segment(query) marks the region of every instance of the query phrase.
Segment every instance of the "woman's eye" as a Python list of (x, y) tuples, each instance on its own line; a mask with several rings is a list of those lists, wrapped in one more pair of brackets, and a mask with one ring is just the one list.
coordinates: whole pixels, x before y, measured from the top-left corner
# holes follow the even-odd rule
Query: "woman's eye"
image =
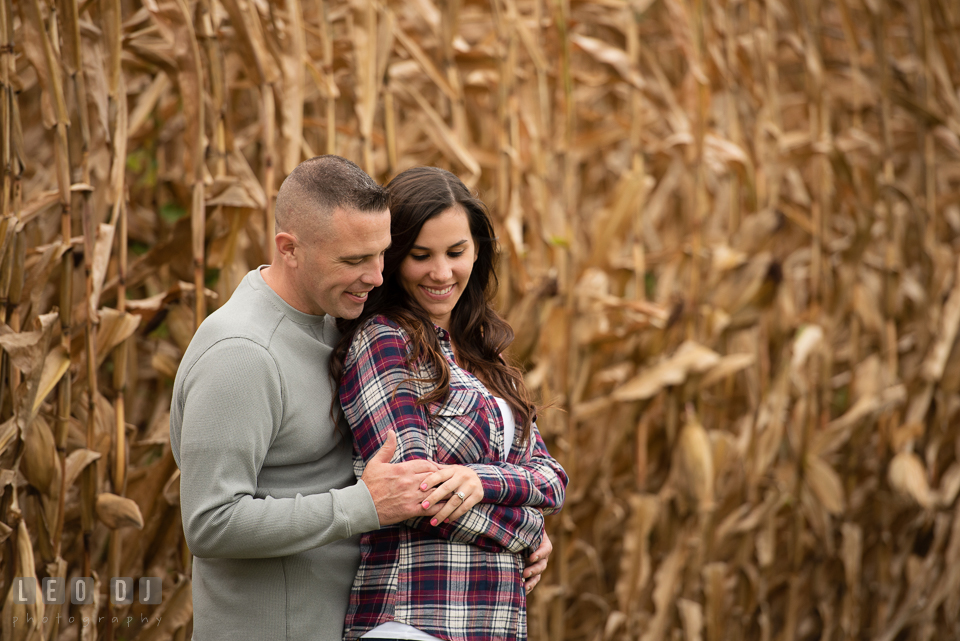
[(415, 254), (410, 254), (410, 258), (417, 261), (422, 261), (426, 260), (429, 256), (424, 254), (419, 255)]
[(455, 258), (459, 257), (463, 255), (465, 250), (461, 250), (453, 252), (448, 252), (448, 256), (452, 257), (450, 258)]

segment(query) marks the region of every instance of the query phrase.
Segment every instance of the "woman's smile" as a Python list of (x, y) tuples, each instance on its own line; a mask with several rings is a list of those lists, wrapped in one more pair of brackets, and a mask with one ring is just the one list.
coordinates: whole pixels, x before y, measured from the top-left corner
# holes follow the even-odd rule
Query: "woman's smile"
[(407, 292), (428, 313), (434, 324), (449, 330), (450, 315), (466, 288), (477, 256), (477, 247), (472, 237), (467, 216), (462, 208), (454, 205), (424, 223), (411, 250), (402, 263), (399, 270), (399, 281)]

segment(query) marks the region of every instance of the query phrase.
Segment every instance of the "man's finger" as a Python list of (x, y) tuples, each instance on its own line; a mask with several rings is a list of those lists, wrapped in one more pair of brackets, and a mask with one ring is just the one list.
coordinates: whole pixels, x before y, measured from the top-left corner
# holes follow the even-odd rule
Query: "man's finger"
[(524, 581), (524, 587), (526, 594), (529, 594), (539, 582), (541, 579), (541, 575), (539, 574)]
[(390, 463), (397, 447), (397, 439), (395, 431), (391, 430), (387, 432), (384, 443), (374, 456), (372, 460), (381, 463)]
[(523, 578), (532, 578), (543, 573), (547, 566), (547, 559), (543, 559), (526, 567), (523, 572)]
[(454, 473), (454, 469), (440, 467), (440, 469), (424, 480), (424, 481), (421, 485), (421, 490), (426, 490), (436, 486), (452, 477)]
[(553, 546), (545, 530), (540, 546), (527, 558), (527, 566), (532, 565), (538, 561), (547, 559), (553, 551)]
[(436, 472), (436, 464), (432, 461), (424, 459), (416, 459), (396, 464), (398, 472), (405, 474), (431, 474)]

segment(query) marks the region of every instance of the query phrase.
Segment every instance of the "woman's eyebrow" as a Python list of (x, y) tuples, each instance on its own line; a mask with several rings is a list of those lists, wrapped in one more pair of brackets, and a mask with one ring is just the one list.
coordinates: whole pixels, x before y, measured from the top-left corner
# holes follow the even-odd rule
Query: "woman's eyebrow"
[[(467, 243), (469, 239), (464, 239), (449, 246), (448, 249), (458, 247)], [(412, 245), (411, 250), (429, 251), (430, 248), (417, 245)]]

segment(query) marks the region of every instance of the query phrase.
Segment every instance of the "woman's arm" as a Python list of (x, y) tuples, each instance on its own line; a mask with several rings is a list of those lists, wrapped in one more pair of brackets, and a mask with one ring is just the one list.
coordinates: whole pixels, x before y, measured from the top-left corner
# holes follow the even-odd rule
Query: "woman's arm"
[[(358, 477), (383, 443), (388, 431), (395, 430), (397, 435), (397, 448), (393, 462), (429, 458), (429, 419), (425, 407), (416, 404), (419, 395), (415, 375), (406, 363), (408, 344), (405, 334), (397, 328), (374, 322), (365, 326), (354, 339), (346, 358), (340, 389), (341, 405), (353, 434), (355, 449), (354, 468)], [(540, 511), (531, 507), (485, 504), (478, 506), (453, 523), (441, 523), (433, 527), (428, 518), (419, 518), (404, 522), (407, 526), (455, 541), (471, 543), (485, 549), (519, 552), (537, 547), (542, 537), (543, 519)]]
[[(531, 441), (521, 458), (525, 463), (512, 463), (501, 461), (487, 464), (479, 463), (470, 463), (465, 466), (474, 472), (479, 481), (482, 498), (477, 499), (483, 503), (517, 507), (537, 507), (547, 514), (557, 512), (563, 504), (567, 479), (566, 473), (556, 460), (548, 453), (535, 423), (531, 431)], [(428, 486), (437, 488), (426, 498), (431, 503), (450, 498), (464, 481), (464, 476), (458, 469), (444, 468), (427, 477), (425, 482)]]
[(489, 464), (467, 464), (479, 474), (484, 493), (483, 502), (514, 506), (524, 506), (541, 508), (546, 515), (557, 512), (563, 505), (568, 478), (563, 468), (548, 452), (535, 422), (531, 428), (531, 438), (524, 454), (522, 464), (499, 461)]

